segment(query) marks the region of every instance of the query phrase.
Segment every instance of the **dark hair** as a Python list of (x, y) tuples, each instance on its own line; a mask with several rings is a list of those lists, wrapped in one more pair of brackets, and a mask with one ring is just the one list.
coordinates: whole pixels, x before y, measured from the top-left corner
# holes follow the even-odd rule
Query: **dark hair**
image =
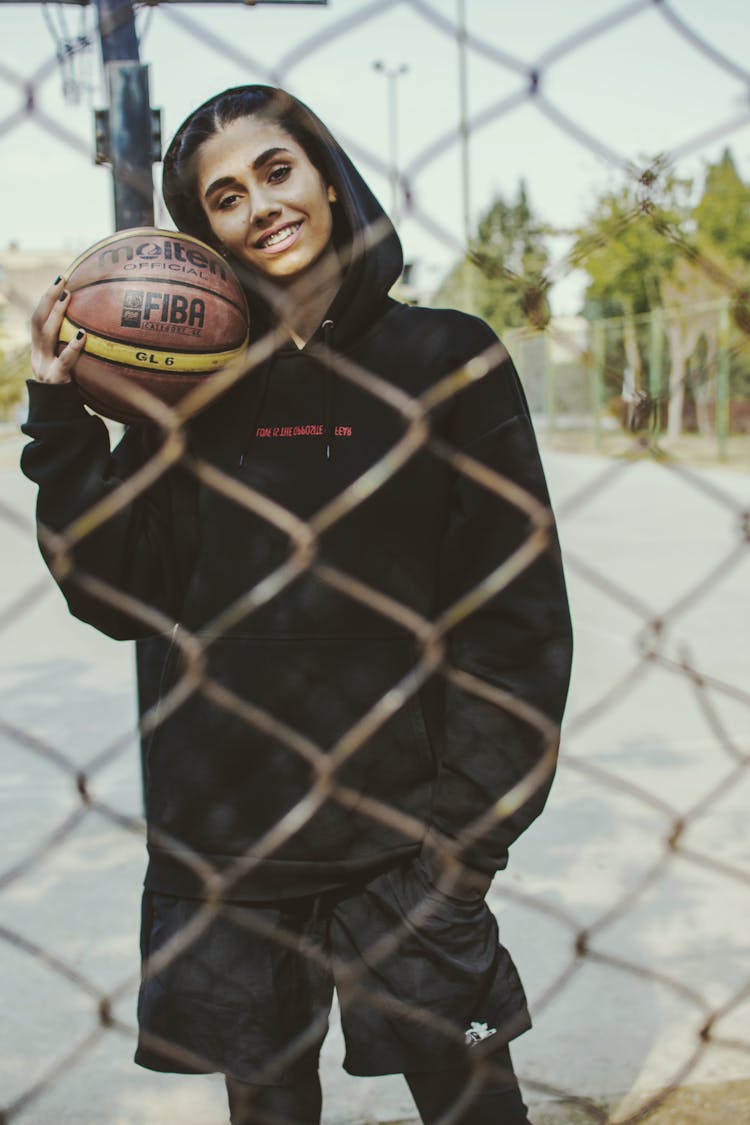
[(308, 158), (320, 173), (327, 184), (333, 183), (329, 155), (332, 139), (326, 128), (306, 106), (291, 95), (280, 89), (263, 85), (248, 85), (229, 89), (209, 99), (189, 115), (172, 139), (164, 159), (163, 176), (163, 195), (165, 203), (178, 229), (216, 246), (217, 242), (198, 196), (194, 157), (203, 142), (231, 123), (244, 117), (256, 116), (276, 124), (301, 146)]

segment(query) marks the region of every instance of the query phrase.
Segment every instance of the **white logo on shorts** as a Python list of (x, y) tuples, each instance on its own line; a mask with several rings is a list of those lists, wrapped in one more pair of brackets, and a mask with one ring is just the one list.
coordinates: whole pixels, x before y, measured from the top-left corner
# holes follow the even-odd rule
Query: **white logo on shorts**
[(488, 1028), (487, 1023), (472, 1022), (469, 1028), (465, 1033), (465, 1042), (467, 1046), (473, 1046), (482, 1041), (496, 1034), (497, 1028)]

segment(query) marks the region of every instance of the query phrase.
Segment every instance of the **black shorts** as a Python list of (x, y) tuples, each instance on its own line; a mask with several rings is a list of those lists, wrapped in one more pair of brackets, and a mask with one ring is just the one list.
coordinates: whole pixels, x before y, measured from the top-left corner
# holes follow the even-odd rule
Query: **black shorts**
[(510, 955), (498, 941), (497, 920), (482, 899), (469, 902), (443, 894), (431, 883), (418, 859), (378, 876), (355, 892), (330, 892), (302, 900), (260, 905), (223, 905), (217, 913), (201, 903), (146, 891), (143, 899), (142, 952), (145, 972), (138, 1003), (140, 1033), (135, 1062), (150, 1069), (183, 1073), (224, 1072), (244, 1082), (279, 1086), (298, 1081), (317, 1068), (335, 986), (338, 995), (346, 1050), (344, 1068), (353, 1075), (369, 1075), (437, 1070), (464, 1064), (468, 1051), (488, 1052), (531, 1027), (524, 992)]

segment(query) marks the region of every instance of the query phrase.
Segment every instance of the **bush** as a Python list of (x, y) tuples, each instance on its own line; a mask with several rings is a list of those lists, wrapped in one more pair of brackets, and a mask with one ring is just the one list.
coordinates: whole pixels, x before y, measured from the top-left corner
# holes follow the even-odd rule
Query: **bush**
[(14, 417), (15, 410), (24, 397), (26, 380), (31, 377), (30, 362), (30, 350), (27, 346), (20, 349), (0, 352), (0, 419), (7, 421)]

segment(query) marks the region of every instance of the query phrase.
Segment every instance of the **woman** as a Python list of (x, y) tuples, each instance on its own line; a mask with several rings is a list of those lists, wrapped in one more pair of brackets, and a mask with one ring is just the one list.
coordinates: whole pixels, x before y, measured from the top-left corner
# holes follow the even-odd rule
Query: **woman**
[[(524, 396), (510, 359), (485, 323), (457, 312), (404, 307), (387, 296), (402, 267), (400, 243), (381, 207), (324, 125), (296, 98), (264, 86), (226, 90), (190, 115), (171, 143), (164, 165), (164, 198), (178, 228), (209, 242), (226, 256), (247, 287), (254, 340), (265, 340), (271, 354), (186, 427), (186, 453), (127, 500), (118, 490), (162, 444), (154, 426), (132, 426), (111, 455), (103, 424), (84, 410), (71, 377), (84, 338), (53, 354), (67, 299), (62, 278), (43, 297), (33, 321), (33, 371), (23, 468), (39, 485), (39, 521), (58, 532), (107, 495), (121, 498), (108, 519), (75, 542), (72, 567), (55, 573), (73, 613), (116, 638), (139, 638), (141, 703), (159, 700), (144, 722), (149, 863), (144, 893), (138, 1063), (157, 1070), (225, 1073), (233, 1122), (318, 1122), (321, 1098), (316, 1065), (335, 985), (341, 1005), (347, 1068), (353, 1074), (405, 1073), (423, 1121), (490, 1122), (527, 1122), (506, 1043), (530, 1026), (522, 987), (484, 898), (494, 872), (506, 866), (508, 847), (542, 809), (551, 781), (554, 735), (564, 707), (570, 664), (569, 614), (549, 503)], [(165, 621), (176, 625), (166, 658), (156, 633)]]

